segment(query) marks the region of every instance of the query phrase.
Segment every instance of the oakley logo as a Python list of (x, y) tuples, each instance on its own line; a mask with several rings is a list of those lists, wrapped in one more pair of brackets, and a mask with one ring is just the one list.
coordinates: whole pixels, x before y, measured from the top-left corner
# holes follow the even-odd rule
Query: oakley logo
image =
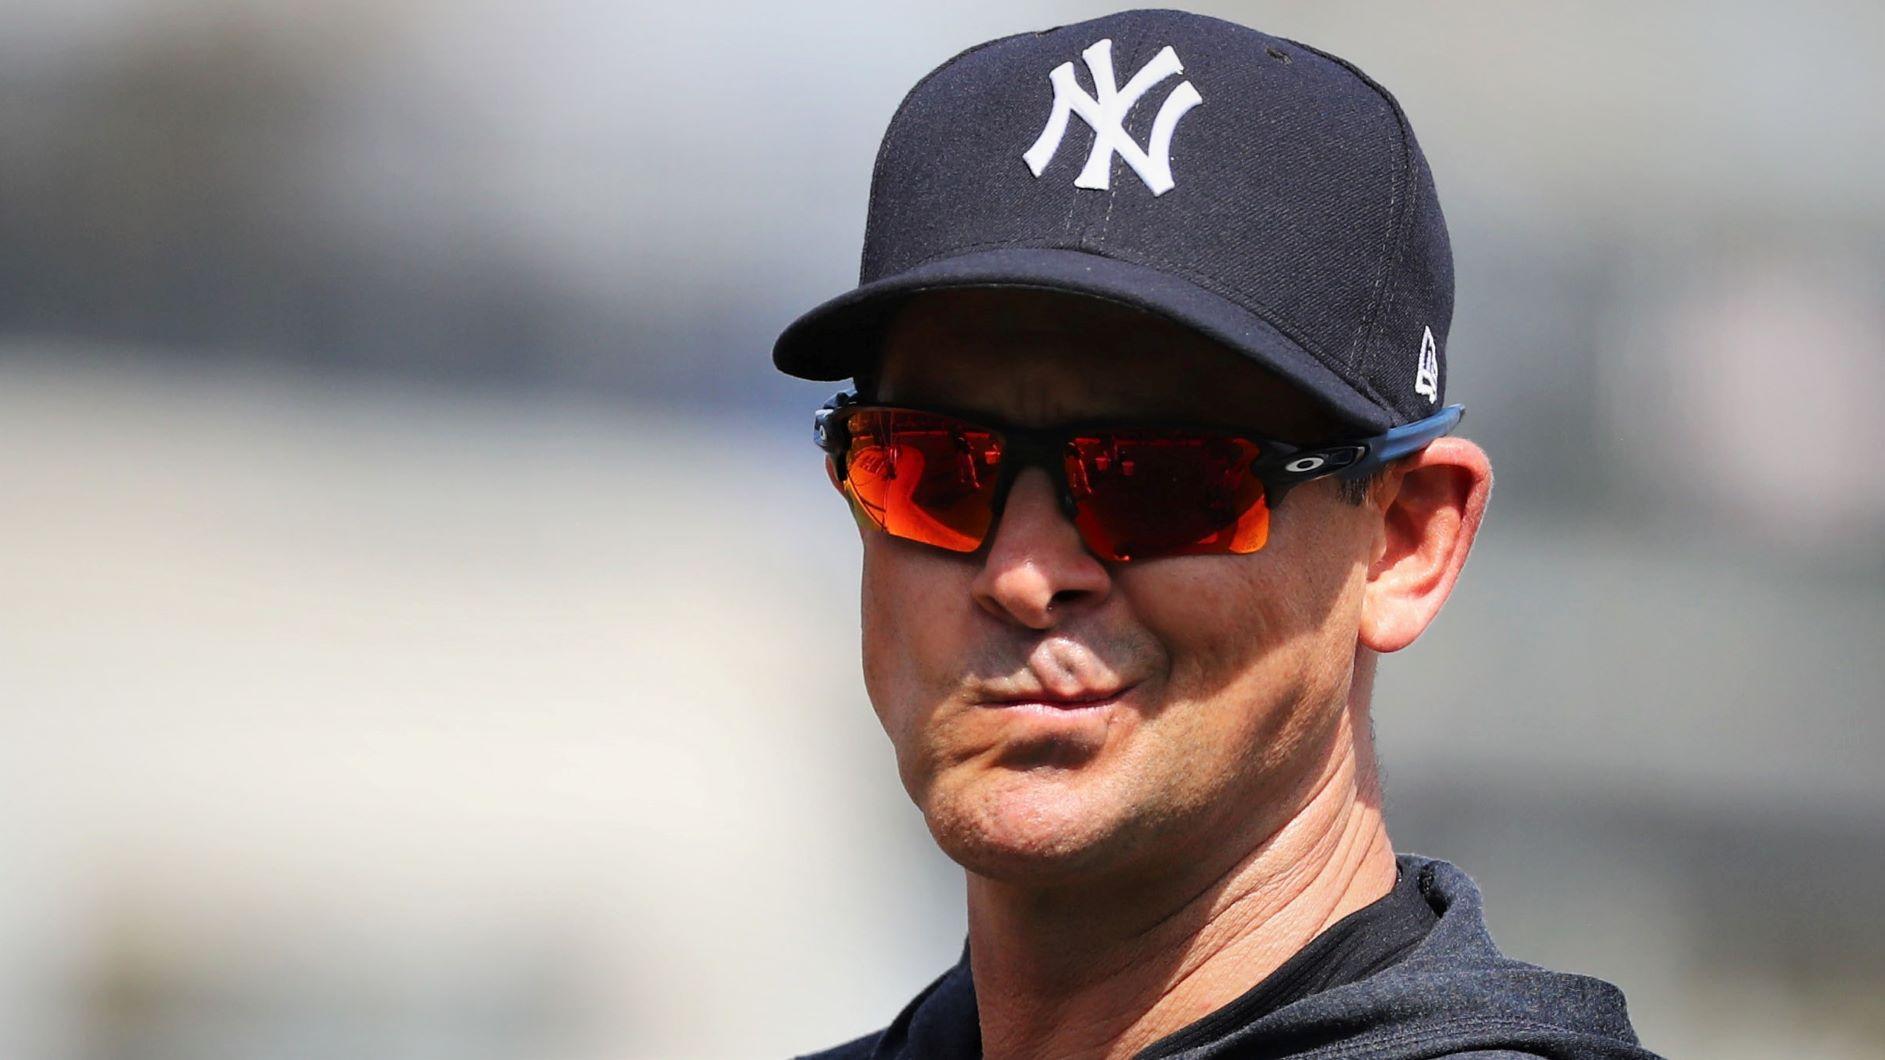
[(1414, 387), (1416, 393), (1427, 398), (1432, 405), (1437, 403), (1439, 379), (1436, 346), (1430, 327), (1425, 327), (1423, 333)]
[(1082, 189), (1107, 190), (1113, 154), (1121, 156), (1156, 197), (1175, 186), (1170, 167), (1170, 144), (1176, 126), (1181, 117), (1202, 100), (1190, 81), (1181, 82), (1168, 94), (1155, 117), (1147, 148), (1142, 149), (1126, 132), (1123, 124), (1132, 108), (1149, 89), (1184, 70), (1173, 49), (1167, 45), (1121, 87), (1116, 84), (1112, 63), (1110, 39), (1102, 39), (1081, 52), (1098, 95), (1088, 95), (1076, 80), (1072, 61), (1062, 63), (1049, 74), (1054, 93), (1051, 113), (1041, 134), (1022, 157), (1038, 179), (1058, 151), (1072, 115), (1077, 115), (1093, 129), (1094, 139), (1090, 155), (1073, 184)]

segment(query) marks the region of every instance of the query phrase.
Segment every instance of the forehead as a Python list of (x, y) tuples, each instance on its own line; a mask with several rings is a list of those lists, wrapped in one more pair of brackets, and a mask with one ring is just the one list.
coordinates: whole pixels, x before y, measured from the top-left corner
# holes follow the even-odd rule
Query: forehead
[(1212, 339), (1158, 316), (1100, 300), (1053, 292), (1008, 288), (925, 292), (903, 305), (885, 329), (878, 369), (878, 397), (886, 402), (935, 405), (985, 413), (1011, 422), (1038, 425), (1084, 419), (1183, 422), (1239, 428), (1288, 440), (1311, 441), (1341, 434), (1339, 423), (1290, 384)]

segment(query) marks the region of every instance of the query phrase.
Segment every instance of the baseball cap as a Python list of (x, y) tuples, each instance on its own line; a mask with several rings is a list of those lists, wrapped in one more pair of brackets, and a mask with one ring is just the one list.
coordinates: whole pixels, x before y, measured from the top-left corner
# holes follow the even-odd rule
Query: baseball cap
[(1453, 301), (1452, 253), (1430, 171), (1398, 102), (1351, 63), (1309, 46), (1219, 19), (1175, 10), (1133, 10), (1047, 30), (1004, 37), (963, 51), (924, 77), (901, 102), (883, 136), (872, 179), (858, 286), (801, 315), (778, 336), (773, 361), (784, 373), (830, 381), (869, 371), (881, 327), (900, 300), (919, 291), (967, 287), (1032, 287), (1100, 298), (1158, 314), (1205, 334), (1295, 384), (1326, 409), (1355, 427), (1378, 432), (1431, 415), (1444, 402), (1446, 341)]

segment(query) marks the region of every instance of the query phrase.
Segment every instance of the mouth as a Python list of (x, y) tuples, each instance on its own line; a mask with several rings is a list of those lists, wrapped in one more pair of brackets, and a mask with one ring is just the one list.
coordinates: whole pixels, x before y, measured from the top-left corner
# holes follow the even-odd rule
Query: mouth
[(997, 768), (1027, 772), (1039, 770), (1064, 771), (1082, 769), (1131, 731), (1134, 719), (1128, 698), (1134, 686), (1115, 688), (1037, 690), (999, 695), (976, 702), (972, 713), (990, 727), (981, 731), (993, 756), (986, 760)]
[(1132, 689), (1128, 687), (1112, 690), (1079, 690), (1066, 694), (1051, 693), (1043, 691), (1008, 697), (985, 700), (977, 704), (980, 708), (1048, 715), (1062, 715), (1096, 712), (1118, 704)]

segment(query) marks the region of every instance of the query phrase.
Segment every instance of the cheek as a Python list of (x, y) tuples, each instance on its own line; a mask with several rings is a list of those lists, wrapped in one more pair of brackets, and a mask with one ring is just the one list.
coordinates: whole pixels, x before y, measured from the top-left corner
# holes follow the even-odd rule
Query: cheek
[(866, 537), (863, 550), (861, 597), (862, 662), (867, 694), (885, 730), (903, 758), (928, 711), (946, 691), (958, 668), (942, 664), (962, 658), (962, 603), (968, 599), (973, 570), (948, 554), (873, 534)]
[(1170, 652), (1172, 662), (1167, 701), (1189, 705), (1187, 728), (1200, 729), (1189, 738), (1230, 751), (1240, 742), (1247, 751), (1252, 741), (1281, 751), (1289, 732), (1312, 727), (1345, 705), (1362, 589), (1361, 571), (1343, 541), (1326, 534), (1307, 541), (1299, 534), (1278, 533), (1264, 551), (1245, 557), (1183, 557), (1145, 566), (1143, 581), (1130, 575), (1123, 581), (1138, 614)]
[(1162, 566), (1146, 565), (1144, 578), (1123, 578), (1134, 609), (1168, 652), (1170, 658), (1168, 700), (1208, 708), (1194, 712), (1202, 717), (1228, 712), (1245, 713), (1251, 705), (1248, 686), (1272, 684), (1267, 675), (1290, 664), (1283, 656), (1292, 652), (1302, 614), (1273, 581), (1248, 567), (1243, 560), (1219, 556), (1171, 559)]

